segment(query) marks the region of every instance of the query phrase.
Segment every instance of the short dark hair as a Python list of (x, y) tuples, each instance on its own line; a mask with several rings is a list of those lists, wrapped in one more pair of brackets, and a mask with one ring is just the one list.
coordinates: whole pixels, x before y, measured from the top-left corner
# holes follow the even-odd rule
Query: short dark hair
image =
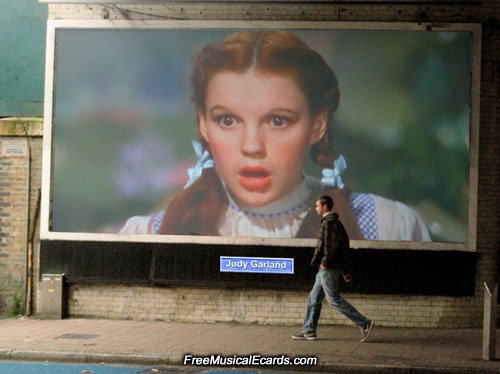
[(319, 201), (321, 205), (326, 205), (329, 211), (332, 210), (332, 209), (334, 205), (333, 199), (328, 195), (322, 195), (316, 200)]

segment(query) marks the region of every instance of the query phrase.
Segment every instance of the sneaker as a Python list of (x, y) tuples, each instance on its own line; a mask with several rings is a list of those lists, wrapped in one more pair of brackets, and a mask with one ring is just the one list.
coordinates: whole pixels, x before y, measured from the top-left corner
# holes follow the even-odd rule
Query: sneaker
[(374, 324), (374, 321), (370, 319), (364, 329), (360, 327), (361, 333), (362, 339), (361, 337), (361, 342), (365, 342), (369, 337), (373, 328)]
[(314, 332), (309, 332), (311, 333), (306, 332), (302, 332), (297, 334), (292, 335), (292, 338), (296, 340), (316, 340), (316, 333)]

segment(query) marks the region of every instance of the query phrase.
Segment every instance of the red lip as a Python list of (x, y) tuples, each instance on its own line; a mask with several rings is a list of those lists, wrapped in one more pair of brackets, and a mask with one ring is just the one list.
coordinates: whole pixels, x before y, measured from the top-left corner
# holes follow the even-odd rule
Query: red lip
[(266, 169), (260, 166), (248, 166), (248, 165), (241, 168), (238, 173), (239, 177), (240, 184), (246, 189), (250, 191), (259, 191), (267, 189), (271, 183), (271, 176), (270, 172)]

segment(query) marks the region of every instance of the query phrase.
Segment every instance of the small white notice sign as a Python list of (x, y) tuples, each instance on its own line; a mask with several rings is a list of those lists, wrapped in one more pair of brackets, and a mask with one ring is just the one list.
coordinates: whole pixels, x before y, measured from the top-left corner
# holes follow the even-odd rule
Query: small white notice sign
[(3, 139), (1, 142), (1, 153), (2, 157), (27, 157), (28, 153), (27, 147), (28, 147), (26, 139)]

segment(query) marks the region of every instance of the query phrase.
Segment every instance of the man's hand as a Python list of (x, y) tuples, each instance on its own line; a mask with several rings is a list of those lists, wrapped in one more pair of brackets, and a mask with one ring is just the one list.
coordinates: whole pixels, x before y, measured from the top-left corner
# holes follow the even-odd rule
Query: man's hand
[(344, 280), (346, 283), (350, 283), (352, 280), (351, 274), (348, 273), (346, 274), (343, 273), (342, 275)]
[(320, 264), (320, 270), (325, 270), (328, 268), (322, 264)]

